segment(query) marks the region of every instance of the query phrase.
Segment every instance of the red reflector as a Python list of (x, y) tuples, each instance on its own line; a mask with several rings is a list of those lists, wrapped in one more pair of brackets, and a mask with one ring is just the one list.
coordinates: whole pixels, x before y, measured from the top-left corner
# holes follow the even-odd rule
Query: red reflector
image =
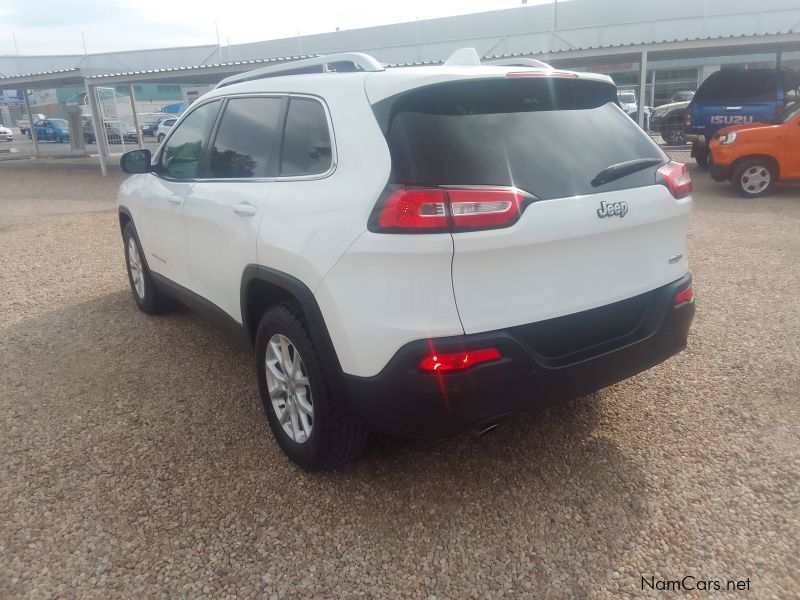
[(679, 199), (689, 196), (692, 192), (692, 183), (690, 174), (685, 164), (676, 162), (670, 162), (663, 166), (657, 171), (661, 179), (661, 183), (669, 189), (674, 198)]
[(478, 364), (492, 361), (502, 358), (498, 350), (491, 348), (458, 353), (435, 353), (427, 356), (420, 362), (419, 367), (422, 371), (437, 372), (449, 372), (466, 370)]
[(680, 291), (675, 297), (674, 303), (676, 306), (683, 303), (688, 302), (694, 302), (694, 297), (693, 286), (691, 283), (688, 287)]
[(523, 207), (524, 193), (514, 188), (492, 188), (486, 187), (464, 188), (408, 188), (400, 187), (391, 192), (380, 210), (378, 224), (381, 229), (402, 230), (408, 231), (438, 229), (443, 231), (488, 229), (509, 226), (516, 221)]

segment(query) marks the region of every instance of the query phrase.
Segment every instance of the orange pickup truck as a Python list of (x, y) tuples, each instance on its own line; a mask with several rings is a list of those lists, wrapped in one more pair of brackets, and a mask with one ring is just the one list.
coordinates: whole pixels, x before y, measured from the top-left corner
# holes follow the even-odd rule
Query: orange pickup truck
[(770, 194), (776, 181), (800, 179), (800, 101), (790, 104), (781, 122), (770, 124), (751, 124), (734, 126), (718, 130), (710, 144), (712, 162), (710, 166), (712, 178), (716, 181), (731, 181), (741, 195), (750, 198), (760, 197)]

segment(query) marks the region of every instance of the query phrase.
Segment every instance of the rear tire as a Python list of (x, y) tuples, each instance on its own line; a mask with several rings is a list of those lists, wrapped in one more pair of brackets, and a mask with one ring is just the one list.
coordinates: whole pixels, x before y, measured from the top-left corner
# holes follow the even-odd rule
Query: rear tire
[(125, 251), (126, 266), (133, 296), (138, 308), (146, 314), (151, 315), (162, 313), (174, 307), (175, 303), (172, 299), (163, 294), (155, 285), (147, 264), (133, 224), (129, 221), (124, 227), (123, 236)]
[(302, 310), (295, 302), (273, 306), (263, 316), (258, 326), (255, 348), (257, 377), (263, 408), (274, 437), (285, 454), (302, 469), (312, 471), (335, 468), (355, 458), (365, 446), (367, 431), (353, 422), (344, 412), (339, 402), (331, 395), (322, 367), (302, 316)]
[(731, 180), (741, 196), (748, 198), (756, 198), (766, 196), (772, 193), (776, 177), (775, 167), (767, 160), (759, 158), (743, 160), (734, 170)]
[(707, 151), (703, 152), (699, 152), (695, 155), (695, 159), (698, 166), (703, 169), (708, 168), (709, 164), (709, 154)]

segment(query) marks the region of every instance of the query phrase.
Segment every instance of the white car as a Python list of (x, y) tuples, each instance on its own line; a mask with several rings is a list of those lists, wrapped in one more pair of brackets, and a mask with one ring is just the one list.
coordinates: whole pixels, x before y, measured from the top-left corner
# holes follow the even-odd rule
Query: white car
[(178, 119), (178, 117), (164, 119), (159, 122), (156, 131), (156, 136), (159, 143), (161, 143), (165, 138)]
[(694, 312), (693, 290), (687, 263), (686, 233), (691, 201), (691, 181), (685, 166), (671, 161), (617, 106), (615, 86), (607, 76), (521, 66), (483, 64), (472, 49), (459, 51), (442, 66), (387, 69), (367, 54), (349, 54), (316, 58), (262, 69), (228, 79), (194, 103), (173, 128), (154, 156), (144, 149), (123, 155), (121, 166), (130, 176), (119, 189), (119, 214), (133, 299), (147, 315), (166, 310), (175, 299), (215, 318), (254, 349), (256, 374), (265, 413), (280, 447), (301, 467), (312, 470), (340, 464), (359, 450), (369, 430), (409, 437), (437, 436), (467, 430), (486, 431), (504, 419), (591, 392), (645, 370), (684, 349)]
[(626, 113), (630, 115), (638, 111), (638, 104), (635, 92), (630, 90), (622, 90), (617, 93), (618, 101), (621, 107)]
[(0, 141), (13, 141), (13, 133), (11, 129), (0, 125)]

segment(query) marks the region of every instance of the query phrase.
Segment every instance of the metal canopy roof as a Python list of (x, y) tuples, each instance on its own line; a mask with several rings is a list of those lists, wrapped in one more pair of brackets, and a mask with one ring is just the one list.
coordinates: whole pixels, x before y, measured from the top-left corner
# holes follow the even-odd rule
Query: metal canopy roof
[(276, 64), (315, 57), (317, 55), (299, 55), (293, 56), (258, 59), (182, 67), (173, 67), (135, 71), (110, 73), (97, 69), (75, 68), (0, 78), (0, 89), (35, 89), (59, 87), (82, 87), (88, 79), (92, 85), (107, 85), (162, 81), (173, 83), (216, 83), (222, 78), (252, 70), (266, 64)]
[[(484, 57), (498, 59), (524, 57), (531, 57), (565, 66), (609, 59), (637, 62), (643, 51), (648, 51), (649, 62), (682, 58), (698, 58), (742, 54), (775, 53), (779, 51), (800, 51), (800, 33), (774, 33), (721, 37), (712, 37), (664, 41), (652, 43), (636, 43), (549, 51), (535, 50), (528, 52), (505, 54), (491, 54)], [(81, 87), (87, 79), (92, 85), (106, 85), (164, 81), (172, 83), (216, 83), (226, 77), (246, 72), (267, 64), (274, 64), (317, 57), (317, 53), (300, 55), (226, 62), (203, 65), (117, 72), (106, 72), (101, 69), (76, 68), (0, 78), (0, 89), (36, 89), (58, 87)], [(389, 67), (435, 65), (443, 61), (415, 61), (399, 63), (388, 63)]]

